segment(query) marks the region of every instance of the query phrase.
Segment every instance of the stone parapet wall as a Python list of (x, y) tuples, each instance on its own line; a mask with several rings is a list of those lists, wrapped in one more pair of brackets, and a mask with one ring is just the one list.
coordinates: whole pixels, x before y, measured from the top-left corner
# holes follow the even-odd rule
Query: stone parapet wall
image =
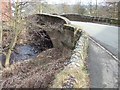
[(112, 19), (100, 17), (87, 16), (75, 14), (62, 14), (64, 15), (60, 15), (65, 17), (72, 21), (76, 21), (89, 22), (97, 23), (104, 24), (116, 25), (119, 26), (120, 21), (116, 19)]
[(53, 84), (54, 85), (50, 87), (55, 88), (57, 88), (55, 87), (60, 88), (89, 88), (89, 76), (87, 71), (86, 62), (88, 49), (88, 45), (89, 39), (88, 41), (88, 36), (84, 31), (81, 36), (77, 42), (77, 43), (74, 50), (68, 65), (66, 66), (65, 67), (61, 72), (57, 74)]

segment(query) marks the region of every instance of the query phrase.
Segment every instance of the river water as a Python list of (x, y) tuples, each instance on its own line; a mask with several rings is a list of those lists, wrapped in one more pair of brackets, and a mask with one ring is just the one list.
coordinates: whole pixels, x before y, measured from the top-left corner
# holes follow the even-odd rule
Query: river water
[[(16, 46), (13, 53), (12, 54), (10, 60), (11, 65), (12, 64), (16, 62), (21, 61), (28, 60), (28, 59), (36, 57), (39, 53), (43, 51), (43, 50), (38, 49), (33, 46), (29, 45), (18, 45), (20, 46)], [(0, 55), (0, 60), (2, 63), (4, 65), (6, 57), (4, 56), (6, 55)]]

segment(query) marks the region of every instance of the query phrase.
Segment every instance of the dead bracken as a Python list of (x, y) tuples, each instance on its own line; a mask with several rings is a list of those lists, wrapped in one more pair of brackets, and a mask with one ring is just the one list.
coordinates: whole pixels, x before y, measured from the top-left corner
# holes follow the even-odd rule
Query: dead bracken
[(60, 72), (64, 67), (67, 61), (68, 62), (70, 58), (69, 56), (62, 56), (62, 51), (58, 49), (52, 48), (53, 49), (49, 49), (45, 51), (44, 51), (38, 55), (36, 59), (28, 61), (26, 61), (19, 63), (19, 62), (10, 66), (10, 68), (7, 68), (3, 70), (0, 84), (2, 88), (46, 88), (50, 86), (48, 85), (51, 85), (53, 80), (54, 80), (56, 74)]

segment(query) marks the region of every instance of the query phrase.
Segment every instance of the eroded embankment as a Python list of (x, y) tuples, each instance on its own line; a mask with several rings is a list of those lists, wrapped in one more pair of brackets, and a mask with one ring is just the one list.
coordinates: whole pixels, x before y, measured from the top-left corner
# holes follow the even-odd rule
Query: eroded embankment
[(8, 68), (5, 68), (2, 73), (0, 86), (2, 87), (0, 88), (45, 88), (49, 87), (49, 86), (52, 82), (54, 80), (55, 76), (58, 72), (64, 68), (65, 64), (65, 62), (67, 62), (68, 61), (70, 57), (66, 56), (67, 57), (62, 57), (62, 51), (58, 49), (52, 48), (54, 49), (49, 49), (45, 51), (44, 51), (37, 56), (37, 58), (34, 58), (34, 60), (25, 61), (20, 63), (15, 63), (17, 64), (12, 65)]
[(86, 67), (87, 67), (86, 64), (87, 55), (88, 43), (88, 38), (87, 34), (83, 32), (82, 35), (77, 42), (75, 49), (74, 48), (73, 53), (71, 57), (68, 65), (66, 66), (65, 66), (64, 70), (63, 70), (59, 73), (57, 74), (53, 84), (52, 88), (58, 87), (59, 88), (88, 88), (89, 86), (89, 82), (88, 73)]
[[(43, 51), (36, 56), (37, 57), (27, 59), (27, 60), (19, 62), (17, 62), (13, 64), (9, 67), (5, 68), (1, 71), (0, 78), (0, 87), (3, 88), (38, 88), (47, 87), (45, 88), (52, 87), (52, 86), (56, 87), (60, 87), (59, 86), (53, 86), (55, 85), (53, 84), (58, 82), (54, 81), (57, 77), (55, 76), (63, 70), (63, 72), (67, 71), (62, 69), (64, 69), (64, 68), (71, 63), (72, 57), (74, 57), (74, 63), (79, 66), (79, 65), (81, 66), (77, 68), (73, 68), (75, 69), (70, 71), (73, 72), (75, 70), (77, 77), (78, 82), (75, 85), (79, 84), (83, 85), (79, 87), (87, 87), (88, 85), (88, 80), (87, 75), (84, 69), (85, 64), (86, 50), (86, 44), (81, 44), (87, 41), (87, 37), (84, 37), (85, 33), (82, 32), (82, 30), (76, 28), (70, 25), (69, 21), (68, 20), (58, 16), (53, 15), (35, 14), (37, 15), (28, 16), (26, 19), (27, 23), (27, 27), (26, 30), (22, 31), (21, 30), (21, 34), (18, 39), (17, 45), (30, 45), (37, 48), (38, 49), (42, 47), (43, 45)], [(76, 51), (77, 50), (73, 51), (75, 48), (79, 47), (80, 44), (80, 48), (77, 51), (77, 53), (75, 53)], [(49, 41), (53, 43), (51, 44), (45, 42), (45, 38)], [(81, 43), (77, 43), (79, 44), (76, 47), (76, 43), (79, 39)], [(45, 37), (46, 35), (50, 37), (48, 38)], [(52, 46), (48, 48), (49, 45), (54, 45)], [(79, 77), (79, 75), (81, 75), (84, 77)], [(79, 72), (79, 68), (80, 69), (80, 73), (76, 73)], [(45, 32), (43, 33), (41, 35), (41, 32)], [(76, 58), (77, 54), (79, 56)], [(45, 47), (47, 44), (47, 48)], [(65, 72), (68, 73), (69, 74), (70, 72)], [(78, 87), (80, 86), (76, 86), (74, 87)], [(76, 67), (74, 64), (73, 67), (75, 66)], [(64, 77), (63, 80), (64, 82)]]

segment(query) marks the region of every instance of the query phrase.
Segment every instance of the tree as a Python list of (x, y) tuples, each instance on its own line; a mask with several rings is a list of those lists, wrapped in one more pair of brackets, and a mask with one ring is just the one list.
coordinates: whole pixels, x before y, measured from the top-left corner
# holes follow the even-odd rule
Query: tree
[[(3, 34), (2, 23), (2, 13), (0, 12), (0, 52), (0, 56), (2, 56), (2, 38)], [(0, 63), (0, 68), (2, 68), (2, 63)], [(2, 11), (1, 8), (0, 6), (0, 10), (1, 12)]]
[(74, 12), (78, 14), (84, 15), (86, 12), (86, 10), (82, 4), (81, 6), (81, 2), (79, 2), (75, 4), (73, 8)]
[(92, 9), (92, 1), (90, 0), (90, 2), (88, 4), (88, 12), (90, 16), (91, 14), (91, 17), (93, 12)]
[(108, 17), (111, 18), (118, 18), (118, 2), (113, 2), (115, 1), (111, 2), (106, 1), (106, 5), (107, 9), (106, 11), (108, 12)]
[[(14, 10), (14, 11), (11, 12), (13, 13), (15, 15), (12, 17), (10, 17), (9, 14), (7, 16), (6, 13), (2, 12), (2, 15), (4, 15), (8, 18), (10, 19), (6, 21), (5, 22), (3, 26), (2, 24), (3, 27), (5, 24), (5, 28), (6, 26), (10, 28), (7, 29), (9, 29), (8, 34), (9, 32), (9, 36), (5, 38), (9, 38), (7, 40), (9, 41), (8, 46), (5, 47), (9, 47), (6, 49), (8, 50), (4, 52), (6, 56), (5, 65), (5, 67), (9, 66), (10, 62), (10, 58), (13, 51), (17, 42), (18, 37), (21, 32), (22, 28), (23, 26), (24, 28), (24, 20), (21, 15), (22, 13), (22, 6), (23, 6), (27, 3), (25, 2), (19, 2), (19, 0), (15, 1), (17, 2), (14, 2), (12, 6), (13, 6)], [(4, 28), (2, 29), (0, 28), (1, 33), (0, 31), (0, 38), (1, 46), (2, 48), (2, 41), (3, 43), (2, 39), (3, 37), (3, 33), (2, 33)], [(5, 8), (7, 8), (6, 12), (8, 12), (8, 13), (12, 11), (10, 9), (11, 6), (10, 3), (9, 3), (7, 7)], [(2, 49), (1, 52), (3, 53)], [(10, 2), (10, 0), (8, 1)]]
[(63, 13), (69, 13), (69, 9), (71, 8), (68, 7), (70, 6), (65, 3), (63, 3), (62, 6)]
[(19, 6), (19, 0), (17, 0), (16, 4), (15, 5), (15, 19), (13, 28), (15, 35), (14, 34), (13, 39), (11, 43), (10, 42), (10, 47), (6, 56), (6, 59), (5, 66), (9, 66), (10, 60), (11, 55), (17, 41), (17, 38), (20, 31), (18, 30), (17, 26), (18, 24), (17, 23), (19, 22), (19, 18), (20, 10), (18, 4)]
[(96, 14), (96, 18), (98, 15), (98, 1), (96, 0), (96, 9), (95, 7)]

